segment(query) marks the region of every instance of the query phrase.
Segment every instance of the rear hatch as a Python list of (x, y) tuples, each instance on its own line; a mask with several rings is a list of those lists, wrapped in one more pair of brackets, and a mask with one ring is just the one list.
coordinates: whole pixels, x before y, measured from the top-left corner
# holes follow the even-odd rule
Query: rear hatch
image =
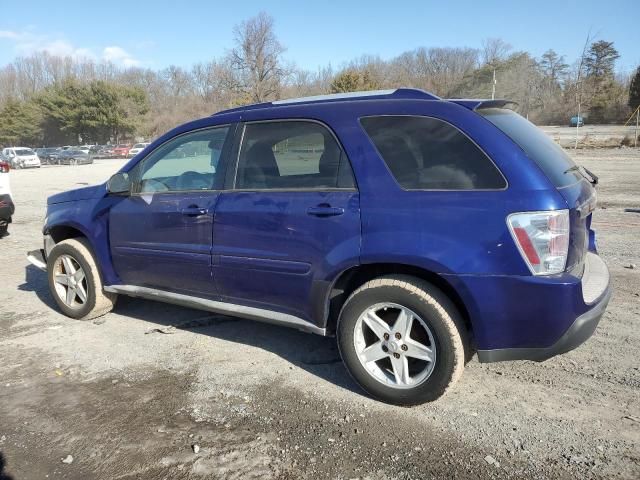
[(511, 110), (502, 108), (481, 108), (476, 111), (500, 129), (516, 143), (538, 166), (543, 171), (565, 200), (570, 210), (570, 238), (566, 270), (581, 274), (585, 258), (590, 246), (595, 250), (595, 238), (591, 226), (592, 213), (596, 205), (596, 196), (595, 185), (598, 179), (587, 170), (575, 164), (563, 149), (549, 138), (545, 133), (530, 122)]

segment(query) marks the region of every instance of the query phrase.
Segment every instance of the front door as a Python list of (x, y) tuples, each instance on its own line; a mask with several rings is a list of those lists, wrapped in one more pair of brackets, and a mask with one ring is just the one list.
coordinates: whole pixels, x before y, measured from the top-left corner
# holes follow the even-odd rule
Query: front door
[(360, 216), (359, 199), (348, 160), (333, 135), (324, 125), (309, 121), (248, 122), (244, 127), (233, 188), (222, 193), (217, 204), (214, 226), (213, 269), (218, 290), (226, 301), (290, 314), (314, 323), (319, 316), (318, 307), (313, 300), (322, 296), (328, 287), (327, 278), (359, 261), (360, 237)]
[(211, 257), (213, 218), (223, 174), (221, 167), (225, 156), (230, 127), (225, 126), (198, 130), (179, 135), (155, 149), (129, 172), (133, 185), (131, 194), (110, 209), (109, 236), (114, 267), (123, 283), (179, 292), (215, 296), (215, 287), (212, 278)]

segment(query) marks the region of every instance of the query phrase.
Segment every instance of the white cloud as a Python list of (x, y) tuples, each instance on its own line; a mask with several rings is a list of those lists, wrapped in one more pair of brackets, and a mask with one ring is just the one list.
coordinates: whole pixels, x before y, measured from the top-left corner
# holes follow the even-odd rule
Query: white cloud
[(111, 62), (115, 64), (122, 65), (126, 67), (132, 67), (140, 65), (140, 61), (136, 59), (129, 53), (121, 47), (117, 46), (109, 46), (104, 48), (102, 58), (106, 61)]
[(22, 32), (6, 30), (0, 30), (0, 40), (6, 40), (12, 43), (16, 54), (21, 55), (28, 55), (38, 52), (46, 52), (52, 56), (67, 57), (71, 57), (75, 59), (81, 59), (83, 58), (97, 60), (99, 58), (117, 65), (127, 67), (139, 66), (141, 62), (123, 48), (119, 46), (107, 46), (102, 50), (101, 55), (97, 55), (93, 49), (82, 47), (77, 47), (67, 40), (63, 38), (54, 38), (44, 35), (34, 33), (30, 28)]
[(17, 32), (5, 30), (0, 30), (0, 38), (11, 39), (15, 39), (19, 37), (19, 35)]

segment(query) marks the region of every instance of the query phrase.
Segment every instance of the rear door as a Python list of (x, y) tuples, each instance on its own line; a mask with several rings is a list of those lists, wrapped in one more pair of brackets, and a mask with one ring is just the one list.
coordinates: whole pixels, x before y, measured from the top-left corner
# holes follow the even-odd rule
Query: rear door
[(296, 120), (247, 123), (243, 127), (232, 189), (222, 193), (216, 208), (213, 249), (214, 275), (219, 292), (229, 302), (283, 312), (308, 320), (317, 318), (321, 309), (313, 300), (321, 297), (328, 287), (327, 279), (359, 261), (360, 237), (360, 216), (359, 197), (347, 157), (330, 130), (318, 122)]
[(214, 211), (224, 179), (222, 169), (229, 142), (230, 126), (220, 126), (192, 131), (173, 138), (150, 153), (129, 173), (134, 182), (133, 192), (110, 209), (109, 235), (114, 267), (123, 283), (179, 292), (211, 296), (216, 295), (211, 269), (211, 253)]

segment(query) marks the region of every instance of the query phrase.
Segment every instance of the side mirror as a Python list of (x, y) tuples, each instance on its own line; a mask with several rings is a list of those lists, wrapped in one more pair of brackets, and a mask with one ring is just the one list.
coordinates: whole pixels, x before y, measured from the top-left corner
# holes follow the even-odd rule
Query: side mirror
[(107, 191), (112, 194), (118, 194), (129, 193), (131, 189), (131, 181), (127, 172), (120, 172), (115, 174), (111, 177), (107, 183)]

